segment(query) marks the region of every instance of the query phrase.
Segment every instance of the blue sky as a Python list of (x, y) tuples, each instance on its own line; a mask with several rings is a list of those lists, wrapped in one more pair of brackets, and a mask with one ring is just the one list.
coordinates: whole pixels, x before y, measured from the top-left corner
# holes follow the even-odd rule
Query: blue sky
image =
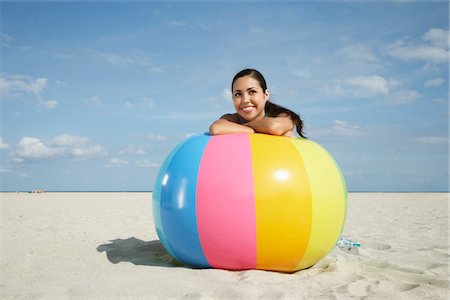
[(5, 191), (41, 189), (58, 191), (151, 190), (159, 167), (171, 149), (191, 134), (205, 132), (212, 121), (233, 109), (229, 88), (230, 82), (235, 73), (246, 67), (257, 68), (265, 75), (273, 101), (300, 113), (304, 120), (307, 137), (323, 145), (335, 158), (343, 171), (349, 191), (448, 191), (449, 45), (448, 3), (443, 1), (425, 2), (398, 1), (394, 2), (333, 1), (305, 2), (157, 2), (9, 2), (1, 1), (1, 66), (0, 77), (1, 113), (1, 189)]

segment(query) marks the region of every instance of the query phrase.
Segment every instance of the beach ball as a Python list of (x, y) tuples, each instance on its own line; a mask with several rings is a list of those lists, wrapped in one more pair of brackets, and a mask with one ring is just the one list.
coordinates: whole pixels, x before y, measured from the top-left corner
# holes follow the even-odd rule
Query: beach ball
[(166, 158), (159, 171), (153, 190), (153, 213), (156, 230), (162, 244), (171, 256), (181, 262), (196, 268), (216, 268), (232, 270), (258, 269), (285, 272), (292, 272), (310, 267), (326, 255), (335, 245), (343, 229), (346, 213), (347, 194), (344, 179), (335, 161), (326, 150), (316, 143), (307, 139), (243, 133), (213, 136), (206, 134), (191, 136), (178, 145)]

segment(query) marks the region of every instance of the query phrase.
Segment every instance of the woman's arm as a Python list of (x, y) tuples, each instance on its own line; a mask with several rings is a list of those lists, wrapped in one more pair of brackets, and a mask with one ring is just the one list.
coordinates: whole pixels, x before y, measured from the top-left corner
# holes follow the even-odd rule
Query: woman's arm
[(280, 136), (293, 136), (294, 123), (289, 116), (280, 115), (276, 117), (266, 117), (262, 119), (258, 120), (250, 121), (244, 125), (252, 128), (255, 132), (268, 134)]
[(254, 133), (255, 131), (254, 129), (245, 125), (237, 124), (238, 120), (236, 116), (231, 114), (228, 114), (223, 116), (218, 120), (212, 123), (209, 129), (209, 133), (212, 135), (228, 134), (235, 133)]
[(266, 117), (262, 119), (248, 122), (244, 124), (239, 124), (239, 120), (237, 116), (232, 114), (226, 114), (211, 124), (209, 131), (211, 135), (215, 135), (237, 133), (252, 133), (256, 132), (280, 136), (296, 137), (293, 132), (294, 128), (294, 124), (289, 116), (281, 115), (274, 117)]

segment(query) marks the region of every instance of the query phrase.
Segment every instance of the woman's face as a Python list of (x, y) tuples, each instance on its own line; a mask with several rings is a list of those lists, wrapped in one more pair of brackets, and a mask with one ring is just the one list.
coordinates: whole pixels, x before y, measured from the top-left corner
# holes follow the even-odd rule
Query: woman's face
[(266, 103), (269, 98), (269, 91), (267, 90), (263, 91), (258, 81), (250, 76), (244, 76), (237, 79), (234, 83), (232, 92), (234, 105), (237, 113), (243, 118), (247, 121), (251, 121), (260, 119), (264, 118), (265, 114), (264, 108)]

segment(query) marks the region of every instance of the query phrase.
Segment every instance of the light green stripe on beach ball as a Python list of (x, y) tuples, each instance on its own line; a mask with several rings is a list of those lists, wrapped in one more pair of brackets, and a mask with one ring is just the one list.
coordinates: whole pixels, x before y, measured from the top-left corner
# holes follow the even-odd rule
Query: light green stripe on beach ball
[(312, 204), (312, 222), (310, 238), (305, 254), (298, 268), (303, 269), (311, 266), (327, 254), (334, 246), (342, 230), (346, 213), (346, 190), (342, 175), (334, 160), (326, 150), (316, 143), (305, 139), (297, 139), (292, 140), (304, 162), (310, 184)]

